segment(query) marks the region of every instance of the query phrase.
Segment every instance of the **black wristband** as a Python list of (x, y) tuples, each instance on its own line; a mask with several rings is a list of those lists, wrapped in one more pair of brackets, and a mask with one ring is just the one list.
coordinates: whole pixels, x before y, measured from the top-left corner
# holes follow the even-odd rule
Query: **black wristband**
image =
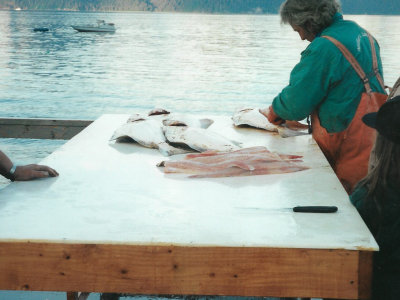
[(17, 166), (13, 164), (12, 168), (8, 171), (5, 175), (6, 178), (12, 181), (15, 181), (15, 171), (17, 167)]
[(15, 181), (15, 175), (10, 173), (8, 173), (4, 175), (6, 178), (12, 181)]

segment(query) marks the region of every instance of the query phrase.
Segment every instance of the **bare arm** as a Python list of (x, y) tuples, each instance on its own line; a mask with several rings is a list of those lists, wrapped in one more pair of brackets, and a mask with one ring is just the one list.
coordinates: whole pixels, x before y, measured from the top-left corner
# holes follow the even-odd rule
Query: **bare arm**
[(30, 180), (38, 178), (49, 177), (54, 177), (59, 175), (57, 171), (47, 166), (41, 165), (32, 164), (21, 166), (17, 166), (13, 174), (10, 173), (13, 166), (13, 164), (9, 157), (0, 150), (0, 174), (7, 178), (11, 180), (22, 181)]

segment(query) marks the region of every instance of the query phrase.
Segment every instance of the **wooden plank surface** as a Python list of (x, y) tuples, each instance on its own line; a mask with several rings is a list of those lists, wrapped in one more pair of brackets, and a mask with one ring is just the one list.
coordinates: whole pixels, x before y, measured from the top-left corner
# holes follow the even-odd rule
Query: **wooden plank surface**
[(70, 139), (92, 123), (92, 121), (86, 120), (69, 120), (47, 119), (42, 119), (32, 118), (28, 119), (14, 118), (0, 118), (0, 138), (21, 138), (44, 139)]
[(371, 266), (371, 253), (361, 255), (359, 251), (307, 249), (228, 247), (185, 247), (169, 245), (126, 245), (35, 243), (10, 242), (0, 242), (0, 289), (51, 291), (55, 290), (66, 291), (114, 292), (140, 294), (211, 295), (233, 295), (288, 297), (308, 297), (350, 299), (357, 299), (359, 295), (368, 296), (369, 280), (359, 273), (359, 258), (363, 256), (364, 266)]

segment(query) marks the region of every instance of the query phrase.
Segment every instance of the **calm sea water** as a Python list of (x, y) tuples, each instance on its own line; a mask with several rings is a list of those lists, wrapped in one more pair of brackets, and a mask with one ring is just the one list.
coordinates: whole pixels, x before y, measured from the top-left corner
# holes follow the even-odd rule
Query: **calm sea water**
[[(300, 40), (295, 32), (288, 26), (281, 26), (277, 15), (220, 15), (141, 13), (102, 13), (1, 11), (0, 19), (0, 117), (43, 117), (81, 119), (94, 119), (104, 113), (134, 113), (136, 108), (150, 109), (154, 107), (164, 107), (171, 110), (207, 113), (231, 114), (236, 108), (244, 106), (266, 106), (287, 83), (290, 70), (298, 62), (301, 51), (309, 44)], [(387, 83), (392, 85), (398, 74), (400, 46), (400, 17), (368, 16), (348, 16), (360, 23), (377, 37), (381, 45)], [(117, 29), (115, 34), (93, 33), (78, 33), (70, 27), (74, 24), (96, 23), (97, 18), (116, 23)], [(49, 32), (33, 32), (33, 27), (49, 27)]]
[[(300, 52), (309, 44), (300, 40), (289, 26), (281, 26), (277, 15), (224, 15), (145, 13), (98, 13), (64, 12), (0, 11), (0, 117), (94, 119), (105, 113), (133, 113), (137, 110), (161, 107), (174, 111), (231, 115), (235, 109), (242, 107), (266, 107), (288, 82), (290, 71), (300, 58)], [(391, 86), (399, 76), (400, 33), (400, 16), (364, 16), (344, 16), (356, 21), (374, 35), (380, 43), (386, 84)], [(60, 146), (65, 141), (0, 139), (0, 148), (20, 164), (37, 162)], [(75, 32), (70, 25), (93, 23), (100, 18), (116, 24), (117, 30), (114, 34)], [(34, 293), (0, 292), (0, 299), (40, 300), (64, 299), (64, 295), (56, 293)], [(33, 32), (34, 27), (48, 27), (50, 32)], [(0, 188), (7, 182), (0, 177)], [(92, 295), (93, 300), (99, 295)]]

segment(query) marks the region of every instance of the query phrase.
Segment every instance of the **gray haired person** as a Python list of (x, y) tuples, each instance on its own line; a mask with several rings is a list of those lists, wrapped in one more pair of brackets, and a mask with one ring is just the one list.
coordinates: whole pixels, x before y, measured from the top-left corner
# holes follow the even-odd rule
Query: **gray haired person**
[(293, 26), (301, 30), (307, 38), (302, 38), (302, 40), (306, 39), (311, 42), (321, 31), (332, 24), (334, 15), (340, 11), (340, 7), (339, 3), (333, 0), (317, 0), (313, 1), (294, 0), (290, 1), (286, 1), (280, 8), (281, 23)]
[(387, 98), (383, 81), (382, 65), (378, 43), (367, 31), (354, 22), (345, 20), (340, 12), (340, 4), (335, 0), (285, 0), (281, 6), (280, 13), (282, 23), (290, 25), (299, 35), (302, 40), (311, 42), (301, 54), (301, 60), (292, 70), (289, 83), (273, 100), (271, 106), (260, 110), (272, 124), (281, 124), (286, 120), (299, 121), (311, 117), (311, 130), (314, 137), (347, 192), (351, 194), (356, 183), (367, 174), (369, 157), (374, 140), (375, 132), (361, 121), (361, 117), (371, 111), (377, 111)]

